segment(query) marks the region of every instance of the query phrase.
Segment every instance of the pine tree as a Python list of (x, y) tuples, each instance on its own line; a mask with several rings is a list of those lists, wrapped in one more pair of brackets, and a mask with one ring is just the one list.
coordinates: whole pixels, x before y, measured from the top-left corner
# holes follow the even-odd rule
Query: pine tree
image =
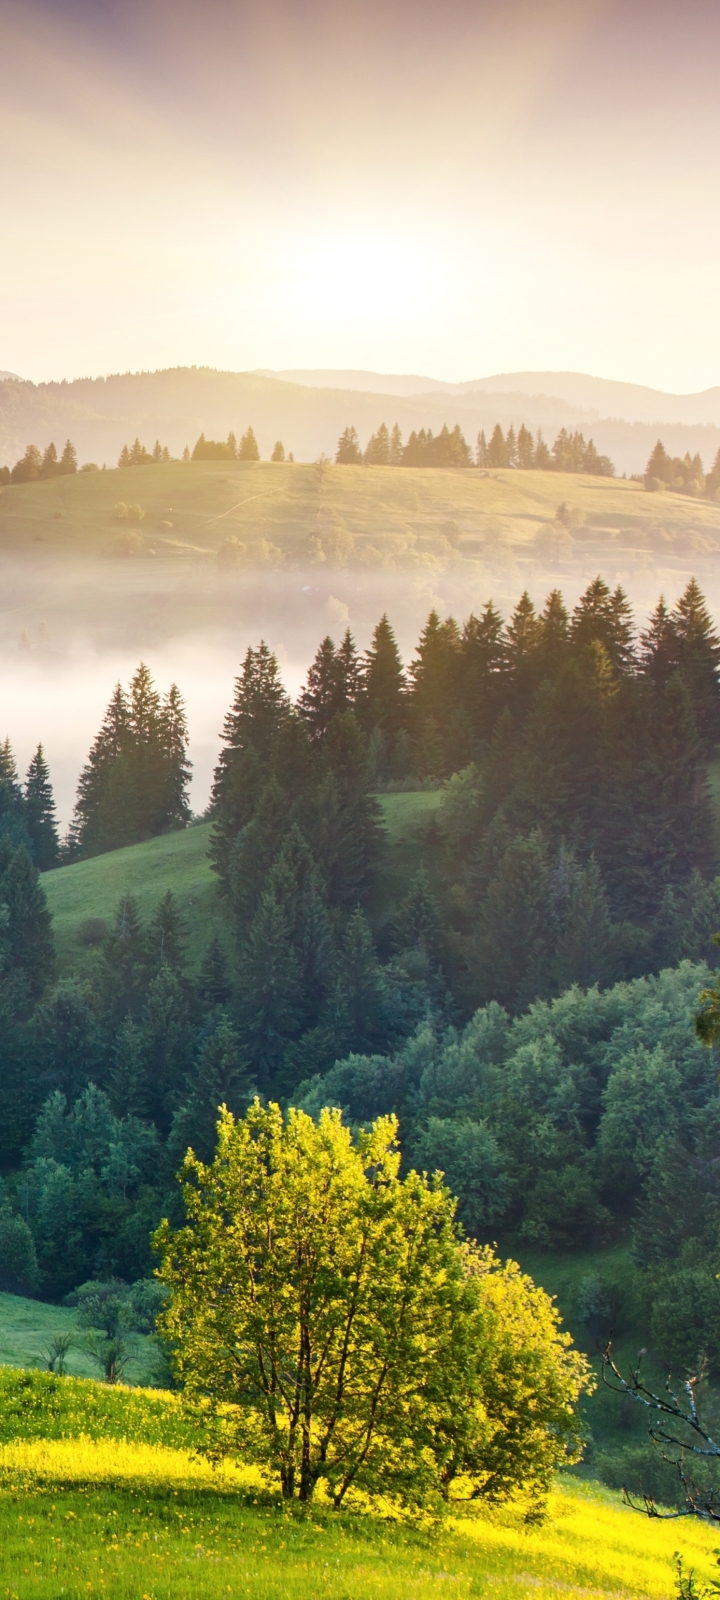
[(0, 746), (0, 836), (13, 846), (24, 844), (30, 851), (32, 847), (27, 825), (27, 815), (22, 788), (18, 776), (14, 755), (7, 736)]
[(362, 666), (357, 653), (353, 636), (348, 626), (336, 654), (339, 671), (341, 687), (341, 702), (338, 707), (339, 711), (354, 710), (358, 703), (362, 686)]
[(77, 472), (77, 456), (74, 446), (68, 438), (65, 444), (59, 464), (59, 473), (69, 475)]
[(22, 981), (31, 997), (39, 997), (51, 977), (55, 956), (51, 919), (37, 869), (23, 844), (13, 850), (5, 843), (0, 860), (0, 904), (7, 908), (7, 931), (11, 972)]
[(285, 453), (285, 449), (282, 441), (278, 440), (276, 442), (271, 455), (271, 462), (279, 463), (284, 462), (286, 458)]
[(174, 684), (162, 702), (147, 667), (142, 662), (132, 678), (128, 697), (117, 684), (101, 728), (79, 780), (74, 829), (82, 854), (93, 855), (157, 835), (186, 824), (190, 814), (187, 797), (190, 768), (187, 758), (187, 732), (183, 702)]
[(390, 437), (386, 424), (383, 422), (375, 434), (371, 436), (363, 456), (364, 465), (377, 466), (386, 466), (390, 464)]
[(201, 1161), (212, 1162), (217, 1142), (217, 1125), (220, 1109), (223, 1105), (238, 1117), (242, 1116), (252, 1093), (253, 1086), (241, 1050), (239, 1037), (227, 1016), (221, 1016), (213, 1032), (205, 1039), (197, 1063), (189, 1072), (187, 1098), (174, 1116), (167, 1146), (175, 1164), (179, 1165), (189, 1146)]
[(198, 991), (202, 999), (210, 1006), (224, 1005), (230, 997), (230, 987), (226, 960), (223, 948), (217, 933), (213, 933), (202, 960), (198, 982)]
[(41, 872), (57, 867), (59, 857), (59, 843), (55, 815), (55, 805), (48, 767), (44, 757), (43, 748), (40, 744), (28, 767), (25, 788), (25, 821), (34, 861)]
[(510, 844), (488, 889), (482, 904), (474, 945), (483, 996), (488, 1000), (494, 999), (514, 1012), (522, 1011), (535, 999), (552, 992), (551, 964), (555, 929), (547, 843), (537, 829), (526, 837), (519, 836)]
[(342, 433), (338, 442), (335, 459), (336, 464), (361, 464), (363, 458), (356, 429), (352, 426), (348, 426)]
[(682, 596), (673, 609), (672, 625), (679, 667), (690, 694), (699, 735), (707, 747), (715, 744), (720, 737), (720, 640), (714, 628), (703, 596), (694, 577), (688, 584)]
[(14, 466), (11, 473), (11, 482), (18, 483), (36, 481), (40, 478), (42, 469), (42, 455), (35, 445), (28, 445), (24, 455)]
[(489, 465), (489, 449), (484, 430), (481, 430), (478, 434), (476, 448), (476, 464), (478, 468), (487, 468)]
[(612, 931), (608, 900), (596, 858), (592, 856), (586, 866), (581, 867), (572, 855), (562, 847), (551, 875), (551, 885), (558, 930), (553, 966), (556, 986), (561, 994), (577, 983), (584, 989), (606, 982), (611, 972), (612, 960)]
[(118, 461), (118, 468), (124, 468), (130, 466), (130, 452), (126, 443), (122, 448)]
[(517, 465), (517, 441), (513, 425), (511, 423), (506, 439), (507, 466), (514, 467)]
[(129, 733), (129, 705), (122, 687), (118, 682), (113, 693), (103, 723), (90, 751), (87, 763), (79, 777), (75, 814), (76, 829), (79, 846), (83, 854), (91, 856), (113, 847), (116, 842), (133, 843), (131, 821), (126, 812), (127, 798), (122, 759), (128, 747)]
[(240, 442), (238, 453), (238, 458), (243, 461), (259, 461), (260, 457), (257, 442), (252, 427), (248, 427)]
[(258, 797), (267, 779), (271, 758), (280, 730), (291, 714), (291, 703), (280, 678), (277, 660), (263, 640), (257, 648), (249, 647), (239, 676), (236, 680), (233, 704), (225, 719), (223, 730), (224, 745), (215, 771), (212, 795), (214, 823), (210, 849), (211, 858), (222, 879), (226, 881), (230, 851), (235, 838), (252, 817)]
[(373, 632), (371, 647), (366, 652), (364, 680), (361, 708), (363, 724), (368, 729), (378, 727), (391, 742), (404, 725), (406, 716), (406, 680), (395, 636), (385, 613)]
[(535, 449), (535, 469), (546, 471), (551, 469), (553, 463), (550, 451), (547, 445), (543, 439), (541, 431), (538, 430)]
[(554, 589), (548, 596), (539, 618), (539, 641), (537, 649), (538, 667), (539, 678), (554, 676), (566, 659), (569, 639), (569, 619), (560, 591)]
[(591, 582), (578, 603), (572, 615), (570, 634), (572, 644), (577, 650), (596, 641), (603, 646), (615, 672), (622, 673), (631, 670), (635, 663), (634, 633), (632, 612), (623, 590), (618, 586), (612, 594), (603, 578), (599, 576)]
[(403, 463), (403, 455), (402, 436), (399, 426), (396, 421), (393, 427), (390, 438), (389, 459), (390, 466), (401, 466)]
[(46, 449), (43, 455), (40, 473), (41, 478), (46, 479), (53, 478), (58, 474), (59, 468), (57, 452), (55, 444), (51, 442)]
[(291, 806), (272, 773), (259, 794), (252, 818), (236, 835), (230, 847), (224, 881), (229, 898), (235, 928), (240, 938), (244, 938), (256, 912), (267, 875), (276, 859), (289, 823)]
[(152, 739), (158, 743), (162, 771), (158, 818), (158, 832), (186, 826), (191, 816), (188, 793), (193, 764), (188, 760), (188, 732), (185, 705), (177, 685), (172, 684), (160, 706), (156, 727), (152, 730)]
[(517, 441), (516, 461), (518, 468), (526, 470), (531, 469), (535, 466), (535, 450), (533, 438), (531, 432), (522, 424), (519, 431)]

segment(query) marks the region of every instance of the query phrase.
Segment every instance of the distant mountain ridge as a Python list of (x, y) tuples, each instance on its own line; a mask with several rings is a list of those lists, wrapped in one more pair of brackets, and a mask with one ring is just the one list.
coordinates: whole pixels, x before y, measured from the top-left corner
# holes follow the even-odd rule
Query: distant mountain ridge
[[(561, 427), (579, 430), (613, 460), (619, 473), (641, 473), (659, 433), (671, 455), (699, 452), (707, 468), (720, 446), (720, 388), (695, 396), (677, 396), (580, 374), (512, 373), (452, 386), (425, 377), (349, 372), (268, 374), (264, 372), (225, 372), (203, 367), (188, 367), (39, 384), (15, 378), (0, 378), (0, 464), (12, 465), (32, 442), (43, 449), (53, 440), (59, 449), (70, 436), (81, 460), (115, 466), (122, 446), (137, 437), (150, 449), (157, 438), (177, 456), (203, 432), (209, 438), (226, 438), (231, 429), (239, 438), (251, 424), (265, 459), (279, 438), (298, 460), (316, 460), (321, 453), (333, 458), (340, 433), (354, 424), (363, 444), (382, 422), (398, 424), (405, 440), (413, 429), (459, 425), (473, 447), (480, 429), (491, 431), (495, 423), (541, 429), (550, 444)], [(685, 407), (686, 419), (676, 416)]]
[(467, 397), (481, 394), (514, 395), (534, 402), (540, 398), (564, 402), (591, 419), (614, 419), (630, 422), (720, 426), (720, 386), (690, 394), (675, 394), (640, 385), (573, 372), (535, 372), (503, 373), (461, 383), (450, 383), (419, 375), (378, 374), (370, 371), (292, 370), (274, 372), (264, 368), (261, 375), (312, 388), (331, 388), (388, 395), (417, 397), (443, 394), (454, 397)]

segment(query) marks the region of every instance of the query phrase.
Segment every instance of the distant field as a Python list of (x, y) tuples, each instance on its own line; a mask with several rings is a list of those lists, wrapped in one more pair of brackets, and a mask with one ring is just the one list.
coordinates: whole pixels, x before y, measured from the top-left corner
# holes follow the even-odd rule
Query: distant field
[[(47, 1369), (47, 1349), (52, 1339), (61, 1334), (74, 1334), (75, 1316), (73, 1309), (0, 1292), (0, 1366)], [(145, 1336), (138, 1335), (133, 1337), (136, 1353), (126, 1370), (127, 1382), (147, 1383), (155, 1358), (154, 1349)], [(79, 1333), (66, 1358), (67, 1372), (78, 1377), (98, 1377), (98, 1367), (82, 1349), (82, 1333)]]
[[(99, 471), (5, 488), (0, 494), (0, 552), (29, 555), (39, 562), (51, 555), (102, 556), (120, 567), (155, 558), (206, 566), (230, 536), (240, 541), (239, 563), (247, 567), (396, 568), (419, 566), (438, 573), (468, 561), (503, 565), (513, 554), (569, 564), (590, 555), (640, 556), (654, 550), (665, 559), (709, 554), (720, 547), (720, 505), (674, 493), (648, 494), (641, 484), (624, 480), (546, 472), (344, 467), (240, 462), (206, 462)], [(555, 524), (555, 512), (564, 502), (572, 524), (564, 531)], [(129, 517), (118, 520), (116, 509), (121, 502), (131, 508)], [(545, 537), (548, 524), (554, 526), (555, 546)]]
[[(210, 828), (209, 822), (45, 873), (42, 880), (52, 916), (60, 976), (84, 970), (92, 959), (92, 949), (82, 942), (81, 927), (87, 919), (103, 919), (109, 926), (123, 894), (136, 896), (142, 918), (146, 921), (169, 889), (176, 897), (187, 924), (189, 965), (194, 970), (201, 960), (213, 927), (225, 923), (216, 879), (207, 856)], [(387, 858), (373, 911), (378, 914), (394, 900), (401, 897), (414, 873), (433, 859), (433, 848), (422, 841), (422, 827), (439, 804), (440, 791), (382, 795), (378, 797), (388, 835)]]

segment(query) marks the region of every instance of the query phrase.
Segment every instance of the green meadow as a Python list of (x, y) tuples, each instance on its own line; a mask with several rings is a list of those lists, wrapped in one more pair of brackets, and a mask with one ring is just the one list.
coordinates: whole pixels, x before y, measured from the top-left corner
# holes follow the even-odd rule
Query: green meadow
[[(174, 894), (187, 923), (189, 967), (196, 970), (214, 927), (222, 931), (224, 918), (216, 880), (207, 855), (210, 823), (201, 824), (45, 873), (42, 880), (52, 918), (60, 976), (85, 971), (93, 959), (93, 932), (86, 924), (94, 922), (110, 925), (121, 898), (127, 893), (136, 897), (142, 918), (147, 919), (168, 890)], [(387, 794), (378, 796), (386, 832), (386, 854), (373, 912), (378, 918), (405, 892), (414, 873), (424, 865), (439, 879), (442, 869), (436, 842), (428, 834), (428, 824), (440, 801), (439, 789), (424, 792)], [(96, 927), (94, 937), (101, 937), (102, 930)]]
[(619, 1496), (592, 1484), (560, 1479), (541, 1526), (525, 1523), (522, 1498), (494, 1510), (457, 1504), (442, 1522), (397, 1520), (388, 1506), (370, 1504), (337, 1514), (319, 1500), (307, 1510), (282, 1504), (257, 1471), (229, 1461), (216, 1469), (193, 1451), (193, 1437), (178, 1397), (0, 1371), (0, 1594), (14, 1600), (105, 1595), (115, 1600), (169, 1600), (169, 1596), (301, 1600), (432, 1600), (439, 1595), (518, 1597), (577, 1600), (617, 1596), (663, 1600), (672, 1593), (676, 1550), (700, 1583), (716, 1572), (713, 1530), (698, 1525), (651, 1522), (623, 1506)]

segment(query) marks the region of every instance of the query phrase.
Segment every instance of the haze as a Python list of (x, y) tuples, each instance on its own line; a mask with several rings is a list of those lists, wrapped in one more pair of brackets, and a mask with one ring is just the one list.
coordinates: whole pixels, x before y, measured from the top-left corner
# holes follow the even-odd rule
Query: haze
[(458, 381), (494, 371), (565, 368), (687, 392), (718, 382), (720, 327), (716, 314), (718, 97), (716, 69), (720, 14), (712, 5), (553, 0), (549, 3), (399, 0), (395, 4), (268, 0), (263, 4), (57, 0), (17, 4), (3, 4), (3, 100), (0, 116), (2, 207), (1, 367), (36, 380), (199, 362), (230, 369), (336, 367), (418, 372)]

